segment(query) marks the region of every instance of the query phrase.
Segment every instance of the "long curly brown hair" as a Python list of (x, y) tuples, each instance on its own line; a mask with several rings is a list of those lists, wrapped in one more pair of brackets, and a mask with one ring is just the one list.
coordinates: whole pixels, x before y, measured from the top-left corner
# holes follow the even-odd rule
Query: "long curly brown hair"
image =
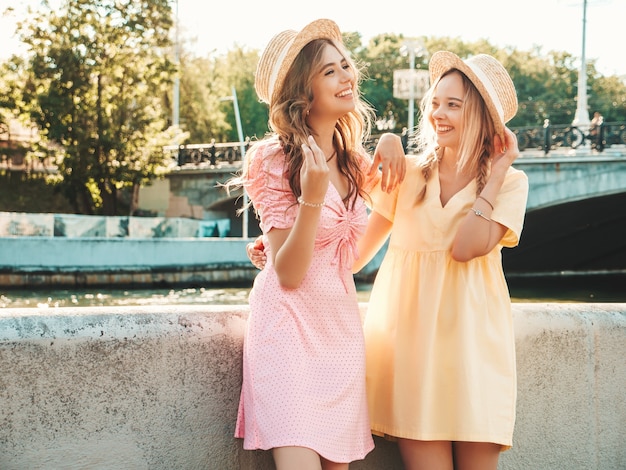
[[(300, 171), (303, 161), (303, 154), (301, 146), (313, 132), (306, 119), (313, 100), (312, 81), (315, 72), (322, 66), (323, 52), (327, 46), (335, 47), (347, 61), (355, 76), (355, 84), (353, 91), (355, 98), (355, 109), (341, 117), (336, 123), (333, 139), (333, 144), (340, 172), (349, 180), (349, 191), (343, 202), (348, 206), (353, 205), (358, 195), (363, 195), (364, 177), (357, 156), (367, 154), (362, 142), (370, 135), (374, 114), (372, 108), (361, 97), (359, 87), (362, 77), (359, 69), (344, 45), (329, 39), (316, 39), (307, 44), (299, 53), (288, 72), (283, 86), (273, 97), (269, 112), (269, 127), (271, 132), (267, 138), (277, 136), (286, 156), (286, 172), (290, 188), (296, 198), (301, 195), (300, 178)], [(240, 177), (233, 180), (229, 184), (245, 184), (249, 162), (261, 141), (249, 149)]]

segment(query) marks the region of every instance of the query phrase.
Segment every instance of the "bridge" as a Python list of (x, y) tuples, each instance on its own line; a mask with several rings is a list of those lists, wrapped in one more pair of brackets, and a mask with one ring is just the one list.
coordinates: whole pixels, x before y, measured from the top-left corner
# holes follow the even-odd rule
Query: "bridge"
[[(108, 285), (203, 285), (218, 283), (249, 282), (257, 273), (245, 255), (245, 244), (250, 240), (241, 236), (243, 218), (235, 213), (240, 204), (237, 194), (229, 195), (215, 185), (228, 179), (241, 165), (233, 163), (191, 168), (183, 166), (173, 171), (149, 189), (165, 203), (166, 213), (154, 217), (136, 216), (109, 218), (94, 216), (35, 214), (22, 215), (10, 214), (3, 222), (6, 235), (0, 236), (0, 251), (5, 254), (0, 265), (0, 286), (23, 287)], [(550, 277), (560, 283), (567, 279), (568, 287), (576, 274), (576, 283), (582, 287), (587, 275), (599, 276), (594, 281), (621, 287), (626, 276), (626, 147), (601, 153), (580, 149), (547, 156), (541, 152), (526, 151), (514, 164), (528, 175), (530, 188), (525, 224), (519, 247), (503, 250), (503, 262), (507, 278), (517, 277), (516, 284)], [(377, 256), (357, 277), (360, 282), (371, 282), (384, 253), (382, 249)], [(251, 215), (248, 219), (248, 235), (253, 238), (260, 232), (256, 219)], [(219, 230), (205, 232), (206, 224)]]
[[(626, 145), (618, 144), (599, 152), (586, 145), (575, 148), (558, 148), (547, 154), (541, 149), (525, 150), (513, 165), (529, 176), (529, 193), (525, 223), (520, 245), (513, 250), (503, 250), (503, 261), (508, 275), (540, 275), (553, 276), (568, 273), (626, 273)], [(229, 195), (217, 186), (232, 176), (240, 167), (240, 161), (218, 162), (214, 165), (198, 163), (182, 165), (168, 175), (171, 193), (187, 201), (188, 206), (197, 205), (216, 213), (223, 214), (230, 219), (231, 236), (242, 236), (242, 218), (235, 213), (241, 200), (241, 190)], [(260, 233), (255, 217), (251, 215), (249, 219), (248, 235), (253, 237)]]
[(527, 152), (515, 162), (515, 167), (525, 172), (529, 179), (529, 194), (524, 228), (519, 246), (512, 250), (503, 250), (503, 262), (508, 276), (521, 275), (545, 275), (626, 273), (626, 149), (615, 148), (613, 152), (600, 154), (589, 151), (570, 151), (561, 155), (533, 156)]
[(565, 156), (536, 157), (523, 155), (514, 163), (515, 167), (525, 172), (529, 180), (529, 191), (527, 207), (529, 212), (570, 203), (614, 194), (626, 191), (626, 153), (622, 156)]

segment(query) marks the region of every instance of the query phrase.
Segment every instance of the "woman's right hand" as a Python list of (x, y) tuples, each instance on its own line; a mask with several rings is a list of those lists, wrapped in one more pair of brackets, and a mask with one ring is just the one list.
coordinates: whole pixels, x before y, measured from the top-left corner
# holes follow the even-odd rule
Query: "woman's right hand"
[(298, 199), (299, 205), (294, 223), (290, 228), (281, 229), (273, 228), (265, 235), (270, 246), (269, 251), (272, 257), (272, 265), (276, 273), (278, 281), (281, 287), (291, 289), (297, 289), (306, 275), (312, 261), (315, 247), (315, 239), (322, 209), (330, 180), (330, 171), (324, 153), (319, 147), (313, 137), (309, 135), (307, 143), (302, 143), (302, 166), (300, 170), (300, 195)]
[(317, 144), (313, 136), (308, 136), (308, 144), (302, 144), (303, 158), (302, 166), (300, 172), (300, 176), (301, 196), (304, 201), (310, 204), (318, 204), (323, 203), (327, 192), (330, 179), (330, 173), (324, 153)]
[(263, 236), (258, 236), (253, 243), (252, 241), (246, 245), (246, 252), (251, 262), (257, 269), (262, 270), (265, 266), (267, 260), (265, 252), (265, 248), (263, 242)]

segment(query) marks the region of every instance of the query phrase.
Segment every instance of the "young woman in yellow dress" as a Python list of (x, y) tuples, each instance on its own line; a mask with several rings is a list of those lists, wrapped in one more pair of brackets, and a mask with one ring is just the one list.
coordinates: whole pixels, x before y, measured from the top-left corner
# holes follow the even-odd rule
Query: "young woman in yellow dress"
[(509, 293), (501, 262), (501, 249), (518, 244), (523, 225), (528, 191), (527, 175), (511, 166), (519, 153), (514, 133), (504, 126), (517, 112), (516, 90), (508, 72), (495, 58), (482, 54), (463, 60), (449, 51), (435, 52), (429, 63), (431, 86), (422, 102), (422, 116), (417, 134), (418, 155), (408, 157), (406, 177), (395, 192), (373, 194), (374, 204), (366, 235), (360, 242), (363, 257), (354, 266), (359, 270), (391, 232), (389, 244), (372, 289), (364, 327), (366, 341), (367, 389), (372, 430), (376, 434), (397, 439), (406, 470), (496, 470), (500, 452), (512, 445), (516, 398), (515, 346)]

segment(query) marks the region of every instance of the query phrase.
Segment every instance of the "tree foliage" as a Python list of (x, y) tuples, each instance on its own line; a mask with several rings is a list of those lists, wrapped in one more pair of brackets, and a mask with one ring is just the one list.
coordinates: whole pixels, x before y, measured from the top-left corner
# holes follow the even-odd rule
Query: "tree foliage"
[(220, 97), (225, 92), (218, 82), (217, 76), (216, 65), (213, 61), (184, 54), (180, 63), (180, 126), (189, 133), (188, 141), (197, 143), (204, 142), (209, 138), (220, 139), (228, 128), (225, 113), (220, 110)]
[[(352, 46), (353, 53), (366, 65), (370, 79), (362, 87), (365, 97), (375, 108), (380, 117), (390, 112), (396, 116), (399, 122), (407, 122), (406, 101), (393, 98), (393, 75), (390, 71), (408, 68), (408, 59), (400, 54), (400, 48), (407, 39), (419, 40), (424, 46), (424, 51), (416, 56), (415, 68), (428, 69), (428, 58), (437, 50), (448, 50), (464, 58), (481, 53), (490, 54), (502, 62), (509, 72), (517, 89), (519, 109), (514, 119), (508, 124), (512, 127), (540, 126), (546, 118), (554, 124), (567, 124), (573, 121), (577, 106), (577, 83), (578, 79), (577, 58), (568, 53), (555, 51), (545, 54), (538, 48), (526, 52), (513, 48), (497, 48), (485, 40), (464, 43), (460, 38), (440, 37), (405, 38), (401, 35), (387, 34), (373, 37), (367, 47)], [(590, 110), (599, 110), (605, 117), (605, 121), (626, 121), (626, 80), (622, 77), (603, 77), (596, 70), (593, 62), (587, 62), (588, 102)]]
[[(0, 64), (0, 140), (5, 140), (12, 139), (11, 130), (11, 123), (15, 120), (20, 118), (19, 108), (22, 104), (21, 89), (20, 84), (24, 82), (23, 65), (23, 60), (16, 57), (14, 62), (7, 62)], [(2, 153), (8, 157), (12, 158), (19, 153), (23, 155), (24, 151), (21, 144), (13, 142), (2, 146)], [(30, 127), (27, 119), (23, 123), (26, 127)]]
[(62, 148), (59, 169), (61, 177), (60, 185), (64, 193), (74, 205), (76, 212), (118, 214), (118, 190), (148, 181), (164, 163), (163, 145), (169, 141), (166, 118), (162, 103), (169, 90), (174, 67), (167, 54), (171, 43), (169, 34), (172, 24), (171, 10), (167, 0), (116, 1), (66, 0), (59, 9), (43, 9), (32, 13), (31, 17), (20, 26), (22, 40), (28, 45), (30, 52), (26, 70), (27, 81), (23, 89), (24, 109), (39, 126), (46, 142), (56, 144), (60, 147), (49, 146), (47, 151)]
[(259, 56), (259, 50), (248, 50), (238, 46), (222, 56), (198, 57), (186, 52), (182, 55), (180, 65), (180, 81), (181, 85), (180, 108), (181, 127), (189, 133), (188, 141), (193, 143), (226, 142), (234, 142), (239, 141), (235, 112), (234, 99), (236, 94), (244, 139), (248, 137), (262, 137), (268, 130), (267, 122), (268, 118), (267, 106), (259, 102), (254, 87), (254, 73)]
[[(220, 72), (220, 79), (223, 84), (224, 96), (232, 97), (234, 88), (237, 98), (242, 128), (244, 136), (262, 138), (268, 131), (268, 106), (259, 101), (254, 86), (254, 75), (259, 57), (259, 50), (248, 50), (240, 47), (236, 47), (217, 60), (217, 67)], [(230, 126), (225, 136), (230, 141), (240, 141), (237, 134), (234, 103), (227, 99), (222, 101), (222, 108), (226, 114), (226, 118)]]
[[(15, 57), (0, 65), (0, 126), (17, 116), (40, 127), (41, 140), (33, 155), (58, 155), (60, 187), (78, 213), (118, 214), (120, 196), (158, 176), (168, 162), (161, 147), (174, 143), (234, 142), (239, 140), (233, 97), (236, 93), (244, 138), (261, 138), (268, 130), (268, 108), (256, 98), (254, 75), (260, 52), (237, 46), (225, 53), (198, 57), (182, 48), (175, 55), (172, 42), (173, 16), (168, 0), (62, 0), (60, 8), (51, 9), (44, 0), (40, 9), (18, 25), (18, 31), (29, 52), (25, 57)], [(393, 71), (409, 68), (408, 58), (400, 52), (407, 39), (420, 40), (424, 48), (415, 58), (415, 68), (427, 70), (429, 59), (436, 50), (449, 50), (465, 58), (480, 52), (496, 56), (510, 72), (518, 93), (519, 111), (509, 126), (541, 126), (546, 118), (554, 124), (570, 124), (575, 116), (578, 79), (577, 58), (567, 52), (497, 48), (485, 40), (466, 42), (460, 38), (444, 37), (407, 38), (402, 35), (384, 34), (374, 37), (365, 45), (357, 32), (346, 32), (343, 39), (363, 71), (362, 94), (380, 117), (394, 116), (398, 133), (408, 118), (408, 101), (394, 97)], [(607, 122), (626, 121), (626, 82), (624, 77), (601, 76), (591, 60), (587, 65), (588, 100), (590, 111), (600, 111)], [(179, 105), (180, 129), (172, 127), (173, 84), (179, 82)], [(417, 123), (420, 106), (415, 106)]]

